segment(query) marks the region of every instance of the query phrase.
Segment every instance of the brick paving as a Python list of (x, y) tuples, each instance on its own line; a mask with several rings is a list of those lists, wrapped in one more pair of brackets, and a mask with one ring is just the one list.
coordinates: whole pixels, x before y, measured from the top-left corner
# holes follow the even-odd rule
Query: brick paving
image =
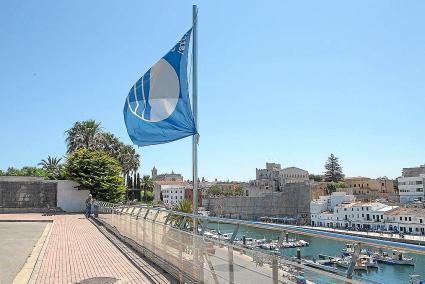
[(160, 272), (146, 264), (146, 269), (136, 267), (88, 220), (82, 214), (68, 215), (44, 216), (40, 214), (0, 214), (0, 220), (53, 220), (53, 225), (46, 249), (36, 281), (36, 283), (45, 284), (68, 283), (77, 283), (83, 280), (95, 277), (112, 277), (120, 280), (115, 283), (168, 283), (166, 277), (161, 277)]

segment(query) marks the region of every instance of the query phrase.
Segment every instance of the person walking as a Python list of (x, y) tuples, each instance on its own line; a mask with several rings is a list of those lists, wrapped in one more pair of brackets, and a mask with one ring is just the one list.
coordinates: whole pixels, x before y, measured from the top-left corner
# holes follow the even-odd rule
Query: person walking
[(85, 214), (86, 218), (90, 218), (91, 212), (91, 208), (93, 200), (92, 196), (90, 193), (89, 195), (85, 202), (86, 207), (85, 212)]

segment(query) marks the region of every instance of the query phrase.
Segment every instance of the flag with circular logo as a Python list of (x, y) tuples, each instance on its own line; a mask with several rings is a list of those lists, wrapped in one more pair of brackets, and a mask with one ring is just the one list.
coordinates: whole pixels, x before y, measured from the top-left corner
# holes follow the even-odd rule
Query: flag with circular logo
[(171, 142), (197, 133), (190, 105), (187, 70), (189, 45), (192, 29), (190, 29), (174, 47), (162, 58), (149, 69), (132, 87), (126, 99), (124, 110), (124, 118), (127, 130), (130, 137), (134, 144), (141, 146), (151, 145)]

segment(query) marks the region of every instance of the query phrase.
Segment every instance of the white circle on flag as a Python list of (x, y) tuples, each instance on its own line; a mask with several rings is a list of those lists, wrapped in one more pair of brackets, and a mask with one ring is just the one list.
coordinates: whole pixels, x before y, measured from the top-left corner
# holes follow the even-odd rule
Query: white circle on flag
[(152, 67), (150, 71), (150, 80), (149, 103), (151, 107), (150, 118), (148, 119), (143, 115), (144, 119), (151, 122), (159, 122), (169, 117), (173, 112), (178, 102), (180, 89), (179, 79), (173, 67), (165, 60), (161, 59), (154, 65)]

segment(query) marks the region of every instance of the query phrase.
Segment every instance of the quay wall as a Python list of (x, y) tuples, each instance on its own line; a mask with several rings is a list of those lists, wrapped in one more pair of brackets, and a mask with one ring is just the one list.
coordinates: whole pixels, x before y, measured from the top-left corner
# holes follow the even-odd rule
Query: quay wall
[(308, 184), (287, 184), (281, 191), (277, 192), (267, 193), (262, 196), (253, 196), (255, 197), (245, 196), (210, 197), (206, 206), (212, 216), (216, 216), (239, 219), (252, 220), (257, 220), (261, 217), (265, 216), (274, 217), (293, 217), (301, 219), (304, 219), (304, 222), (308, 222), (310, 215), (310, 201), (311, 189)]

